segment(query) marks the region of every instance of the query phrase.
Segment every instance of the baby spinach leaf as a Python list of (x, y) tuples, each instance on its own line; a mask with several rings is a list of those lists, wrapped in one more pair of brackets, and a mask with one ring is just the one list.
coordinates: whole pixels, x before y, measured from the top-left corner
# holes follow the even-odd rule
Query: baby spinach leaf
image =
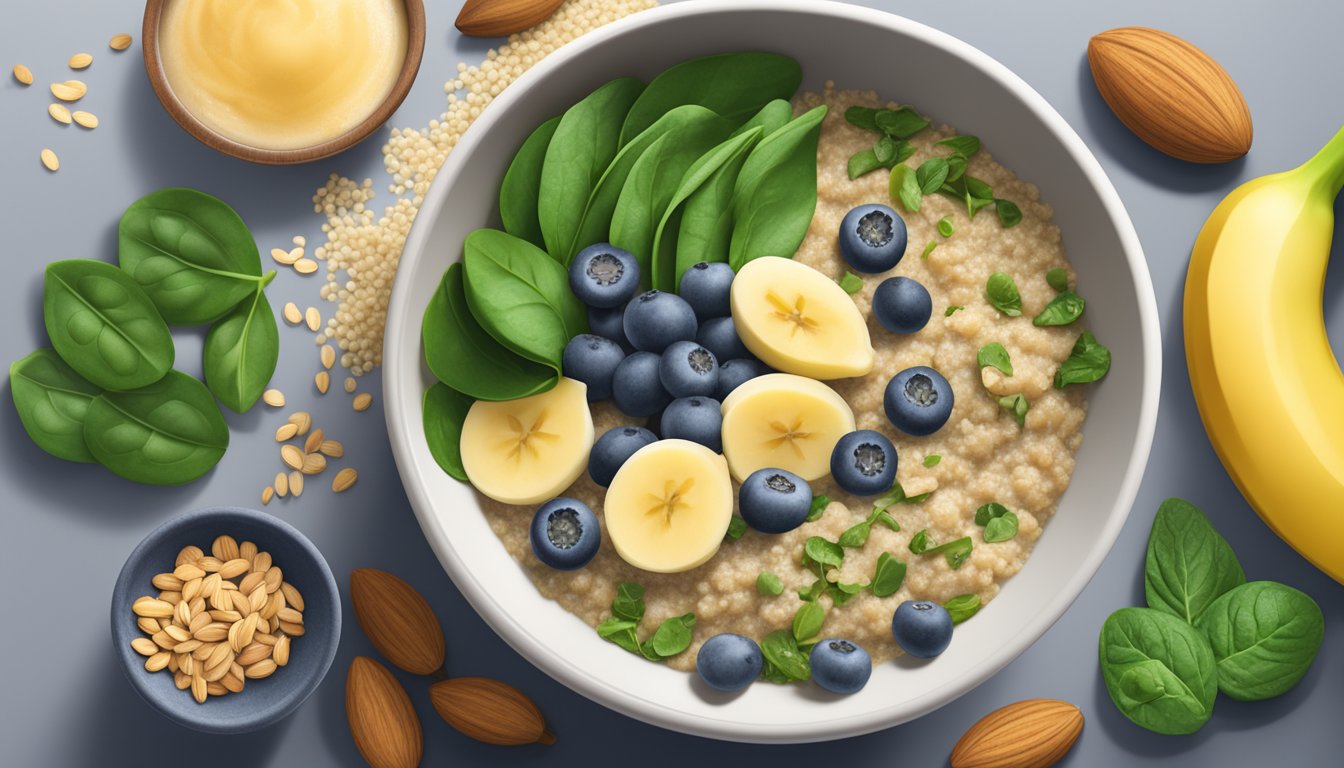
[(844, 553), (840, 545), (829, 541), (819, 536), (812, 536), (805, 541), (804, 549), (805, 559), (821, 566), (839, 567), (843, 564)]
[(275, 273), (263, 276), (256, 241), (238, 214), (223, 201), (195, 190), (172, 188), (152, 192), (131, 205), (122, 215), (118, 228), (118, 257), (120, 266), (142, 287), (166, 322), (179, 325), (193, 325), (213, 321), (256, 292), (258, 283), (269, 283)]
[(1291, 587), (1274, 582), (1256, 581), (1237, 586), (1213, 601), (1195, 623), (1209, 638), (1217, 666), (1218, 689), (1233, 699), (1248, 701), (1268, 699), (1285, 693), (1296, 685), (1308, 671), (1323, 643), (1324, 617), (1317, 603), (1309, 596)]
[(958, 569), (969, 559), (973, 549), (973, 540), (967, 536), (936, 546), (925, 549), (923, 554), (943, 554), (948, 565), (954, 570)]
[(631, 582), (622, 582), (618, 584), (617, 591), (612, 604), (612, 611), (614, 616), (624, 619), (637, 622), (641, 621), (646, 609), (643, 600), (645, 590), (640, 584)]
[(877, 110), (873, 117), (873, 121), (877, 129), (890, 136), (903, 139), (909, 138), (926, 128), (930, 125), (930, 121), (921, 116), (910, 107), (904, 106), (895, 110), (885, 109)]
[(725, 535), (727, 539), (735, 541), (740, 539), (745, 533), (748, 527), (745, 519), (740, 516), (735, 514), (730, 519), (729, 525)]
[(997, 516), (987, 522), (984, 528), (983, 538), (986, 543), (998, 543), (1008, 541), (1015, 537), (1019, 529), (1019, 519), (1012, 511), (1005, 511), (1004, 515)]
[(1047, 271), (1046, 276), (1047, 283), (1058, 292), (1063, 292), (1068, 290), (1069, 286), (1069, 279), (1067, 270), (1060, 268), (1053, 268)]
[(964, 594), (954, 597), (944, 604), (944, 608), (948, 611), (954, 625), (960, 624), (976, 614), (981, 609), (981, 601), (978, 594)]
[(969, 158), (975, 155), (980, 149), (980, 141), (976, 136), (960, 135), (941, 140), (937, 144), (941, 146), (945, 146), (964, 158)]
[(103, 391), (79, 375), (51, 349), (43, 348), (12, 364), (9, 371), (11, 393), (22, 424), (33, 442), (53, 456), (74, 462), (93, 463), (97, 460), (89, 451), (83, 436), (85, 418), (92, 401)]
[(229, 444), (229, 429), (210, 391), (192, 376), (171, 369), (165, 377), (139, 389), (122, 392), (106, 392), (94, 399), (86, 415), (84, 436), (90, 452), (101, 464), (122, 477), (140, 483), (159, 485), (178, 485), (196, 480), (209, 471), (223, 456)]
[[(712, 171), (705, 179), (689, 192), (679, 209), (671, 207), (660, 239), (655, 248), (655, 256), (660, 265), (675, 250), (675, 271), (678, 287), (681, 276), (692, 266), (702, 261), (728, 262), (733, 222), (733, 194), (738, 176), (749, 154), (765, 135), (764, 129), (756, 129), (732, 138), (709, 152), (703, 159), (705, 164), (691, 169), (683, 180), (683, 192), (703, 171)], [(669, 235), (676, 231), (675, 243)]]
[(905, 563), (887, 552), (883, 552), (878, 559), (871, 585), (872, 594), (877, 597), (884, 597), (894, 594), (899, 590), (903, 583), (907, 568)]
[(980, 506), (976, 511), (974, 518), (975, 524), (982, 527), (985, 526), (992, 520), (1009, 514), (1008, 508), (997, 502), (990, 502)]
[(630, 108), (621, 130), (621, 145), (627, 143), (666, 113), (676, 107), (688, 104), (700, 105), (726, 118), (736, 125), (742, 123), (774, 99), (791, 99), (801, 82), (802, 74), (798, 61), (786, 56), (764, 52), (736, 52), (701, 57), (674, 65), (653, 79)]
[(588, 200), (620, 148), (620, 130), (626, 114), (644, 88), (643, 83), (633, 78), (621, 78), (606, 83), (567, 110), (562, 116), (546, 150), (538, 191), (537, 214), (546, 252), (563, 263), (569, 262)]
[(865, 544), (871, 533), (871, 522), (864, 521), (854, 525), (845, 531), (839, 538), (838, 543), (841, 547), (850, 548), (860, 548)]
[(949, 166), (946, 158), (933, 158), (924, 162), (916, 169), (915, 176), (917, 182), (923, 195), (929, 195), (938, 191), (946, 180), (949, 172)]
[(1003, 272), (995, 272), (988, 279), (986, 285), (986, 296), (990, 304), (1004, 314), (1010, 317), (1018, 317), (1021, 313), (1021, 298), (1014, 280), (1011, 276)]
[(758, 593), (763, 596), (777, 596), (781, 594), (783, 590), (783, 585), (779, 577), (774, 574), (767, 571), (763, 571), (758, 575), (756, 586)]
[(799, 598), (804, 601), (814, 601), (820, 597), (828, 588), (829, 584), (824, 578), (819, 578), (807, 588), (798, 592)]
[(793, 111), (791, 103), (786, 99), (774, 99), (766, 104), (754, 115), (730, 134), (729, 138), (735, 138), (758, 127), (762, 129), (762, 137), (767, 136), (788, 123), (793, 117)]
[(909, 212), (917, 212), (921, 208), (923, 195), (915, 170), (906, 165), (902, 164), (894, 167), (889, 180), (889, 194), (893, 200), (899, 200), (904, 208)]
[(1029, 403), (1026, 398), (1021, 393), (1000, 397), (997, 401), (1001, 408), (1006, 410), (1013, 415), (1020, 427), (1024, 427), (1027, 414), (1029, 411)]
[(813, 497), (808, 516), (805, 518), (805, 522), (813, 522), (819, 519), (824, 514), (825, 510), (830, 504), (832, 500), (827, 495), (819, 495)]
[(609, 641), (632, 653), (643, 653), (636, 633), (638, 622), (624, 620), (613, 617), (599, 624), (596, 630), (600, 637)]
[(473, 401), (470, 397), (454, 390), (443, 383), (435, 383), (425, 393), (422, 406), (422, 423), (429, 449), (437, 464), (450, 476), (462, 482), (469, 481), (462, 463), (460, 449), (460, 439), (462, 426)]
[(1246, 582), (1244, 572), (1230, 545), (1211, 525), (1202, 512), (1189, 502), (1176, 498), (1169, 498), (1160, 505), (1150, 532), (1145, 563), (1145, 593), (1149, 608), (1167, 612), (1188, 623), (1195, 623), (1209, 606), (1223, 594)]
[(797, 642), (802, 643), (815, 637), (820, 631), (823, 625), (826, 613), (825, 609), (817, 602), (805, 602), (799, 607), (792, 621), (792, 634)]
[(125, 272), (109, 264), (94, 260), (76, 259), (53, 262), (46, 267), (43, 300), (45, 326), (56, 352), (77, 372), (96, 386), (115, 391), (136, 389), (159, 380), (171, 369), (175, 355), (173, 341), (168, 328), (158, 311), (138, 283)]
[(1071, 324), (1083, 314), (1085, 307), (1085, 300), (1073, 291), (1063, 290), (1037, 315), (1033, 319), (1033, 324), (1037, 326), (1059, 326)]
[(472, 315), (493, 338), (518, 355), (560, 371), (562, 350), (572, 337), (588, 331), (584, 309), (569, 287), (566, 269), (530, 243), (497, 230), (477, 229), (466, 237), (463, 257), (466, 299)]
[(1059, 367), (1054, 378), (1054, 387), (1060, 389), (1071, 384), (1090, 383), (1101, 379), (1108, 373), (1111, 360), (1110, 350), (1099, 343), (1090, 331), (1082, 331), (1069, 356)]
[(651, 648), (658, 658), (666, 658), (679, 654), (688, 648), (692, 640), (692, 629), (695, 623), (695, 616), (692, 612), (684, 615), (670, 618), (661, 623), (645, 646)]
[(923, 554), (929, 550), (934, 544), (932, 538), (926, 529), (922, 529), (915, 534), (908, 543), (909, 550), (914, 554)]
[(748, 156), (737, 178), (733, 198), (734, 225), (729, 250), (729, 264), (737, 271), (750, 260), (763, 256), (793, 256), (809, 228), (817, 202), (816, 173), (817, 145), (821, 123), (826, 113), (824, 105), (809, 111), (760, 141)]
[(547, 150), (561, 119), (559, 115), (543, 123), (530, 134), (516, 154), (504, 176), (499, 193), (499, 208), (504, 231), (544, 248), (545, 244), (538, 216), (538, 202), (543, 166)]
[(427, 365), (437, 378), (453, 389), (471, 398), (494, 401), (517, 399), (549, 390), (558, 382), (558, 373), (556, 369), (516, 355), (493, 338), (473, 316), (466, 300), (463, 265), (457, 261), (448, 267), (440, 284), (426, 309), (422, 324), (422, 341)]
[(994, 367), (1007, 376), (1013, 376), (1014, 372), (1009, 354), (1000, 342), (991, 342), (981, 347), (977, 354), (977, 364), (979, 368)]
[(1018, 206), (1010, 200), (999, 198), (994, 198), (994, 203), (998, 217), (1003, 228), (1011, 228), (1020, 222), (1022, 218), (1022, 214)]
[(203, 355), (204, 376), (207, 386), (224, 405), (239, 413), (247, 412), (261, 396), (275, 371), (279, 352), (279, 338), (276, 319), (262, 289), (258, 286), (251, 300), (242, 303), (212, 326), (205, 339)]
[(768, 634), (761, 642), (761, 650), (765, 660), (787, 681), (792, 680), (800, 681), (809, 679), (811, 675), (810, 664), (807, 654), (802, 653), (795, 638), (790, 630), (777, 630)]
[(1145, 608), (1123, 608), (1111, 614), (1103, 625), (1099, 640), (1100, 667), (1107, 690), (1116, 707), (1133, 722), (1153, 732), (1174, 735), (1192, 733), (1202, 727), (1211, 716), (1217, 689), (1217, 674), (1213, 652), (1208, 639), (1197, 629), (1167, 613)]

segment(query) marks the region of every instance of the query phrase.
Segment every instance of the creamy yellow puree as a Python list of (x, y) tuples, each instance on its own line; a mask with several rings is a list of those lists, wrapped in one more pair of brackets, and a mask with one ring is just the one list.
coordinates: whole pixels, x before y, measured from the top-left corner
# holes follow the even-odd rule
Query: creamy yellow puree
[(357, 126), (377, 109), (392, 89), (406, 56), (408, 32), (404, 0), (169, 0), (161, 20), (159, 52), (169, 84), (188, 111), (206, 125), (237, 142), (262, 149), (284, 150), (308, 147), (338, 136)]

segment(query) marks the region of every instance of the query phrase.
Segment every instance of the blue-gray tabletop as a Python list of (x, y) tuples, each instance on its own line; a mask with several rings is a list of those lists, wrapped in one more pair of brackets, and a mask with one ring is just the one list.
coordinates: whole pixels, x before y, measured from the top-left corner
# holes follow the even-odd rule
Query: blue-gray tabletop
[[(1087, 719), (1082, 738), (1063, 764), (1071, 766), (1337, 764), (1344, 696), (1344, 590), (1300, 558), (1255, 516), (1231, 483), (1207, 442), (1190, 390), (1182, 343), (1181, 298), (1187, 256), (1199, 227), (1218, 199), (1243, 180), (1297, 164), (1327, 140), (1344, 120), (1344, 68), (1329, 66), (1344, 17), (1344, 4), (1289, 0), (1273, 3), (1148, 0), (1098, 4), (1058, 0), (944, 3), (867, 0), (876, 9), (903, 14), (966, 40), (1006, 64), (1046, 97), (1092, 148), (1120, 192), (1142, 240), (1160, 309), (1165, 370), (1158, 428), (1142, 489), (1119, 541), (1091, 583), (1064, 617), (1021, 657), (976, 690), (916, 722), (836, 743), (781, 747), (723, 743), (673, 733), (626, 718), (567, 690), (520, 658), (481, 621), (446, 576), (425, 541), (400, 485), (380, 410), (354, 413), (345, 394), (316, 397), (311, 333), (282, 325), (282, 356), (275, 382), (344, 445), (361, 478), (353, 491), (334, 496), (325, 477), (297, 500), (267, 508), (299, 528), (322, 550), (342, 585), (356, 566), (396, 571), (425, 593), (446, 627), (449, 673), (500, 677), (534, 696), (558, 737), (556, 745), (506, 749), (477, 744), (448, 727), (430, 708), (425, 681), (400, 675), (424, 721), (426, 765), (591, 765), (615, 761), (651, 766), (772, 761), (781, 764), (942, 766), (963, 729), (990, 710), (1019, 699), (1050, 696), (1078, 704)], [(246, 737), (211, 736), (183, 730), (144, 706), (118, 669), (107, 629), (107, 602), (124, 557), (151, 528), (179, 512), (209, 505), (259, 506), (259, 492), (278, 468), (272, 432), (281, 418), (272, 408), (229, 417), (234, 445), (205, 480), (175, 489), (133, 486), (96, 467), (65, 463), (40, 452), (24, 434), (5, 386), (0, 412), (0, 591), (5, 630), (0, 633), (0, 764), (22, 768), (139, 764), (166, 758), (197, 766), (362, 766), (346, 726), (344, 675), (353, 656), (373, 652), (355, 621), (346, 621), (338, 657), (324, 685), (294, 716)], [(232, 202), (253, 229), (265, 253), (300, 233), (317, 244), (322, 221), (308, 199), (332, 170), (386, 188), (377, 136), (338, 158), (299, 168), (260, 168), (213, 153), (184, 134), (158, 105), (145, 77), (138, 45), (141, 4), (66, 0), (8, 2), (0, 16), (0, 65), (23, 63), (38, 72), (38, 83), (26, 90), (6, 75), (0, 90), (0, 166), (6, 222), (0, 249), (0, 360), (13, 361), (46, 342), (41, 320), (42, 267), (61, 257), (113, 258), (119, 212), (139, 195), (164, 186), (197, 186)], [(1235, 547), (1250, 578), (1286, 581), (1316, 598), (1327, 616), (1326, 644), (1307, 678), (1289, 694), (1268, 702), (1242, 703), (1219, 697), (1211, 723), (1193, 737), (1162, 737), (1137, 728), (1112, 707), (1098, 672), (1096, 646), (1099, 625), (1116, 608), (1143, 602), (1141, 563), (1149, 525), (1159, 501), (1175, 494), (1202, 506)], [(1085, 43), (1096, 32), (1123, 25), (1157, 26), (1192, 40), (1221, 62), (1241, 86), (1255, 119), (1255, 144), (1248, 158), (1227, 165), (1198, 167), (1161, 156), (1127, 132), (1100, 101), (1085, 63)], [(421, 77), (391, 126), (424, 126), (444, 109), (442, 85), (457, 61), (478, 61), (495, 41), (465, 40), (452, 27), (458, 0), (426, 2), (429, 31)], [(83, 107), (103, 119), (97, 131), (58, 126), (45, 114), (45, 86), (72, 53), (87, 50), (96, 55)], [(273, 304), (317, 305), (321, 278), (286, 273), (270, 288)], [(1336, 266), (1326, 284), (1324, 309), (1334, 340), (1344, 339), (1344, 271)], [(200, 336), (178, 334), (179, 366), (199, 374)], [(137, 47), (115, 56), (105, 44), (117, 32), (136, 32)], [(37, 160), (46, 145), (60, 152), (62, 169), (50, 175)], [(382, 400), (377, 375), (364, 377), (360, 387)], [(891, 93), (916, 72), (890, 72)]]

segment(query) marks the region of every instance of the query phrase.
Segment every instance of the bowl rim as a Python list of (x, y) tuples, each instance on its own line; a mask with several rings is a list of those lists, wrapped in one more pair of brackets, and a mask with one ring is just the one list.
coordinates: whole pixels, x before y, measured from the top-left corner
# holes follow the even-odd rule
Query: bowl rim
[[(473, 573), (453, 555), (453, 545), (441, 531), (420, 476), (411, 424), (420, 422), (419, 399), (400, 397), (407, 378), (421, 375), (419, 362), (404, 360), (396, 340), (408, 334), (419, 340), (418, 316), (408, 311), (410, 290), (404, 278), (395, 281), (385, 333), (383, 384), (387, 399), (385, 415), (393, 453), (409, 499), (429, 543), (456, 586), (485, 622), (518, 653), (557, 681), (589, 699), (625, 715), (656, 726), (705, 737), (759, 743), (795, 743), (844, 738), (878, 731), (927, 714), (977, 687), (1013, 661), (1053, 626), (1087, 586), (1113, 547), (1133, 505), (1147, 463), (1156, 426), (1161, 376), (1161, 340), (1156, 299), (1138, 235), (1111, 181), (1079, 135), (1039, 93), (1005, 65), (970, 44), (941, 31), (899, 15), (831, 0), (687, 0), (634, 14), (593, 31), (541, 60), (491, 102), (481, 116), (509, 110), (531, 83), (560, 68), (579, 53), (618, 36), (682, 16), (775, 11), (828, 16), (883, 28), (903, 36), (915, 36), (968, 64), (1023, 103), (1054, 134), (1097, 195), (1106, 216), (1115, 229), (1135, 287), (1144, 370), (1136, 435), (1120, 486), (1104, 525), (1095, 531), (1094, 544), (1078, 561), (1078, 567), (1021, 631), (1003, 638), (999, 650), (989, 662), (969, 670), (951, 683), (921, 697), (854, 716), (817, 721), (805, 728), (797, 724), (761, 725), (727, 721), (668, 709), (579, 669), (554, 648), (531, 636)], [(423, 253), (452, 181), (481, 140), (489, 121), (476, 120), (451, 153), (425, 196), (402, 255)]]
[(159, 29), (163, 12), (170, 0), (147, 0), (142, 23), (142, 45), (145, 68), (153, 91), (164, 108), (178, 125), (199, 142), (221, 153), (250, 162), (265, 165), (287, 165), (307, 163), (327, 158), (347, 150), (370, 136), (389, 120), (408, 95), (419, 71), (426, 39), (426, 22), (423, 0), (403, 0), (407, 13), (408, 38), (406, 55), (397, 79), (388, 95), (370, 115), (348, 131), (312, 146), (281, 150), (259, 148), (231, 139), (195, 117), (177, 97), (170, 84), (159, 54)]
[(128, 601), (135, 591), (130, 582), (135, 565), (143, 561), (151, 549), (178, 530), (205, 520), (229, 521), (242, 519), (270, 530), (296, 544), (316, 565), (322, 590), (331, 606), (331, 629), (322, 636), (329, 639), (315, 672), (302, 681), (295, 678), (294, 683), (275, 696), (274, 704), (258, 708), (246, 717), (223, 720), (204, 707), (166, 706), (148, 690), (149, 675), (122, 660), (119, 666), (138, 695), (153, 709), (174, 722), (197, 731), (219, 734), (235, 734), (253, 731), (275, 724), (292, 714), (314, 693), (326, 677), (339, 649), (342, 626), (341, 596), (334, 575), (321, 551), (298, 529), (273, 515), (247, 508), (232, 506), (211, 506), (179, 514), (158, 525), (141, 540), (127, 557), (114, 584), (110, 601), (110, 617), (112, 641), (117, 646), (128, 643), (136, 635), (134, 621), (128, 622), (129, 603), (124, 605), (117, 597), (124, 592)]

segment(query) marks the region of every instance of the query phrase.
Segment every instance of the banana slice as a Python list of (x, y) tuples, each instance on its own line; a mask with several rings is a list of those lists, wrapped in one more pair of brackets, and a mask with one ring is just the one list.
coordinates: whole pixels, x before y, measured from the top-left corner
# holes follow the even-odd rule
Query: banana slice
[(733, 490), (726, 462), (722, 456), (699, 444), (681, 439), (664, 439), (646, 446), (635, 453), (620, 468), (608, 489), (604, 505), (604, 515), (608, 534), (618, 554), (629, 564), (647, 571), (666, 573), (686, 571), (707, 561), (716, 553), (726, 533), (733, 511)]
[(785, 469), (811, 482), (829, 474), (831, 452), (841, 437), (855, 430), (855, 418), (847, 402), (828, 385), (798, 375), (775, 373), (749, 380), (735, 389), (722, 403), (722, 438), (724, 453), (733, 477), (741, 482), (754, 471), (765, 468)]
[(511, 401), (473, 403), (463, 423), (460, 439), (462, 464), (470, 482), (479, 492), (502, 503), (520, 505), (533, 504), (555, 497), (571, 485), (585, 470), (594, 438), (594, 428), (586, 395), (586, 384), (567, 378), (560, 378), (555, 387), (547, 392)]
[(823, 380), (867, 375), (873, 368), (875, 356), (866, 324), (852, 298), (833, 280), (812, 268), (787, 258), (763, 257), (750, 261), (740, 269), (731, 285), (731, 313), (741, 340), (756, 357), (777, 370)]

